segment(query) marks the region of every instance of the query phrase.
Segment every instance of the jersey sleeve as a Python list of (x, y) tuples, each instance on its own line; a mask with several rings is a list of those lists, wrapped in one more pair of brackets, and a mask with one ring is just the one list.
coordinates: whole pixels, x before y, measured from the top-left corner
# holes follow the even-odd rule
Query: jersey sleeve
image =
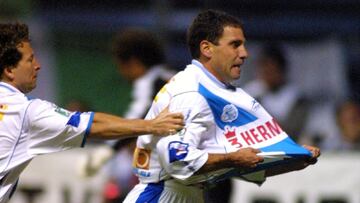
[(61, 151), (77, 147), (82, 147), (86, 141), (86, 137), (89, 133), (93, 118), (94, 112), (88, 112), (84, 113), (76, 112), (71, 112), (61, 108), (52, 103), (43, 100), (35, 99), (30, 104), (27, 110), (25, 120), (29, 130), (28, 135), (28, 152), (33, 155), (43, 154)]
[(173, 177), (177, 179), (184, 180), (190, 177), (204, 165), (208, 158), (208, 153), (198, 148), (202, 137), (207, 132), (209, 127), (213, 121), (211, 111), (203, 97), (196, 92), (190, 92), (172, 98), (170, 105), (171, 112), (182, 112), (184, 116), (185, 128), (181, 131), (174, 135), (162, 138), (157, 144), (157, 149), (160, 163), (165, 170)]

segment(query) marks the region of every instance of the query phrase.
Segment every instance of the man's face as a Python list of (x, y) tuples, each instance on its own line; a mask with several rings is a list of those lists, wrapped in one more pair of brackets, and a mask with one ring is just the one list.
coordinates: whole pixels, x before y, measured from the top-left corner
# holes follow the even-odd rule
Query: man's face
[(211, 43), (212, 53), (210, 60), (210, 71), (221, 81), (225, 83), (231, 82), (240, 78), (241, 70), (241, 66), (244, 62), (244, 61), (248, 56), (248, 54), (244, 44), (245, 42), (245, 38), (242, 29), (236, 27), (226, 26), (221, 37), (219, 39), (217, 45)]
[(26, 93), (30, 92), (32, 90), (36, 87), (38, 70), (39, 71), (40, 70), (40, 66), (34, 55), (33, 50), (29, 42), (24, 42), (18, 47), (18, 51), (22, 53), (22, 57), (18, 64), (17, 63), (16, 67), (12, 69), (12, 75), (13, 77), (11, 83), (21, 91), (21, 92)]

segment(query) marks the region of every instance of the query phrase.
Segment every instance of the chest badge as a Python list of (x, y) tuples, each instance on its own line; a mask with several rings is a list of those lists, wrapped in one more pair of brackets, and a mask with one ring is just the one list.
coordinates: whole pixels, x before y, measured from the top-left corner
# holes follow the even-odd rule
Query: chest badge
[(238, 115), (238, 110), (235, 105), (231, 104), (226, 104), (228, 105), (224, 106), (223, 111), (221, 116), (221, 120), (224, 122), (231, 122), (237, 119)]

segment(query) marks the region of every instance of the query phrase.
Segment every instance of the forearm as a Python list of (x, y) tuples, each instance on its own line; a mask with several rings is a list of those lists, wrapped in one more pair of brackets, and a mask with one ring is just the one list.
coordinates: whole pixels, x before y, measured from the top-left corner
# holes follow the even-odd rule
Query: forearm
[(152, 130), (151, 129), (151, 121), (138, 119), (131, 119), (133, 120), (126, 119), (108, 114), (95, 112), (93, 122), (90, 131), (90, 137), (105, 139), (112, 139), (130, 137), (135, 137), (144, 134), (151, 134)]
[(204, 165), (195, 173), (197, 174), (201, 174), (209, 172), (231, 167), (231, 162), (229, 159), (229, 155), (227, 154), (208, 154), (208, 159)]
[(197, 173), (199, 173), (199, 174), (226, 168), (230, 168), (247, 169), (256, 167), (257, 164), (263, 161), (263, 158), (256, 155), (256, 154), (260, 152), (259, 150), (251, 148), (244, 148), (234, 152), (223, 154), (209, 154), (207, 162), (200, 169)]

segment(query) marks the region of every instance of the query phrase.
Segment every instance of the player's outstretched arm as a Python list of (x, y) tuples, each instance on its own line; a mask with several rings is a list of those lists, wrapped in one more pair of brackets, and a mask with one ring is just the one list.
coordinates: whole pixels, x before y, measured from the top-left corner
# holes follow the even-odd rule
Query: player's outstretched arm
[(182, 129), (184, 125), (183, 122), (183, 115), (180, 113), (170, 113), (167, 107), (155, 118), (151, 120), (133, 119), (126, 119), (116, 116), (108, 114), (96, 112), (94, 116), (93, 122), (90, 131), (90, 137), (100, 138), (105, 139), (112, 139), (130, 137), (135, 137), (141, 135), (147, 134), (162, 135), (168, 135)]
[(306, 160), (293, 162), (286, 166), (276, 166), (270, 169), (266, 170), (265, 175), (266, 177), (273, 176), (289, 172), (299, 170), (301, 170), (307, 167), (307, 166), (315, 164), (317, 162), (317, 158), (321, 155), (320, 149), (316, 147), (312, 146), (304, 145), (302, 146), (307, 149), (312, 153), (312, 157)]

